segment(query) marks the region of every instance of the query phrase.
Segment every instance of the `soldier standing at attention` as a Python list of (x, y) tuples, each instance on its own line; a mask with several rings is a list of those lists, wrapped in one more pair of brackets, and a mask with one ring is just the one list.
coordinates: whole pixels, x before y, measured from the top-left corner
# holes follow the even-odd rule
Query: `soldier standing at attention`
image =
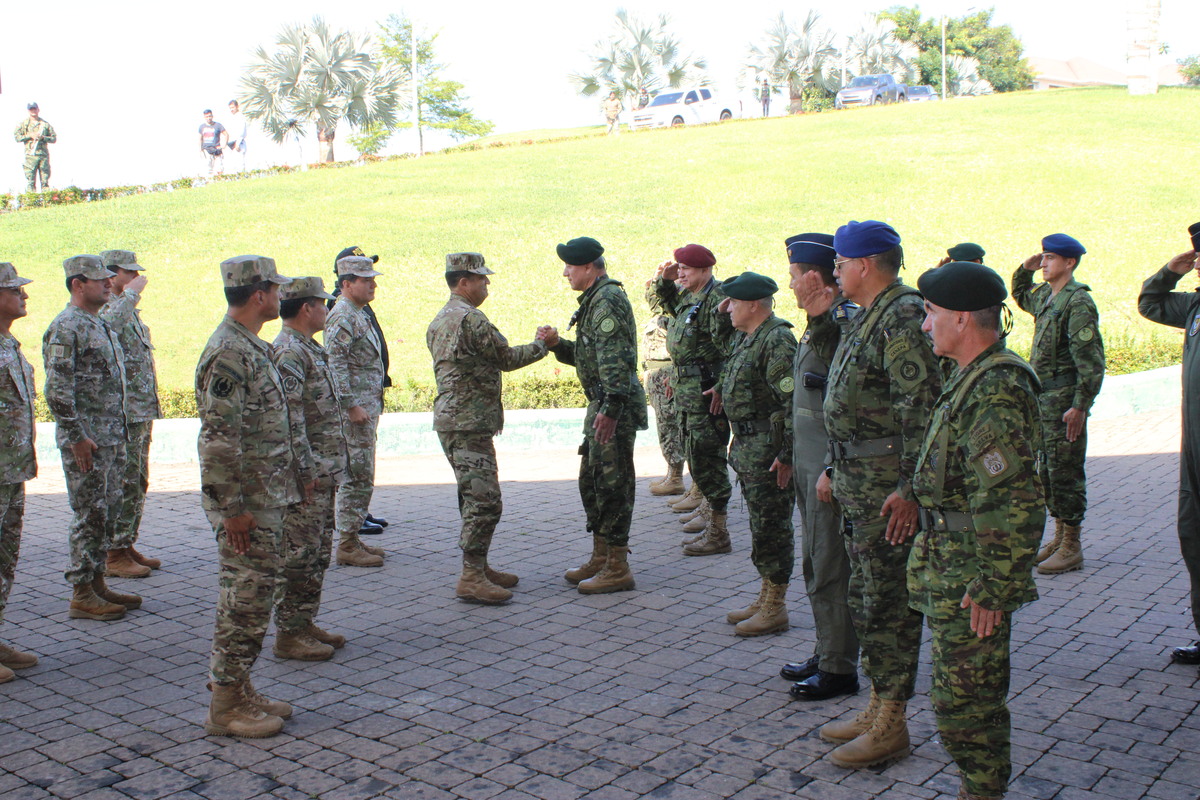
[[(12, 322), (27, 315), (26, 303), (28, 296), (23, 287), (32, 280), (18, 276), (12, 263), (0, 262), (0, 405), (5, 411), (0, 417), (0, 624), (13, 585), (19, 552), (25, 503), (24, 482), (36, 477), (37, 469), (35, 448), (34, 403), (36, 392), (32, 367), (21, 352), (20, 343), (11, 333)], [(19, 651), (0, 642), (0, 684), (15, 679), (13, 671), (33, 667), (39, 662), (35, 655)]]
[(730, 316), (733, 327), (741, 333), (718, 386), (709, 391), (720, 392), (734, 437), (728, 457), (738, 476), (749, 512), (752, 541), (751, 559), (761, 578), (760, 595), (747, 608), (727, 614), (738, 636), (758, 636), (788, 629), (786, 594), (794, 564), (794, 552), (792, 468), (793, 445), (791, 411), (793, 388), (792, 366), (797, 346), (791, 323), (773, 314), (773, 297), (779, 286), (771, 279), (750, 271), (724, 281), (721, 288), (726, 297), (717, 308)]
[(636, 487), (632, 452), (637, 432), (648, 427), (645, 395), (637, 374), (636, 323), (622, 284), (608, 277), (603, 246), (591, 237), (579, 237), (557, 247), (557, 255), (565, 264), (563, 272), (573, 290), (580, 293), (579, 306), (567, 328), (578, 324), (578, 341), (560, 340), (556, 329), (544, 326), (537, 332), (560, 362), (574, 366), (589, 403), (585, 419), (579, 485), (589, 531), (593, 537), (593, 553), (587, 562), (563, 576), (569, 583), (577, 584), (580, 594), (595, 594), (631, 590), (636, 586), (627, 562), (629, 537)]
[(660, 450), (668, 466), (667, 476), (650, 483), (650, 493), (655, 496), (680, 495), (684, 493), (683, 469), (685, 460), (683, 441), (670, 384), (673, 366), (666, 342), (671, 318), (664, 314), (653, 287), (653, 281), (647, 281), (646, 299), (654, 315), (643, 327), (644, 359), (642, 363), (644, 389), (654, 412)]
[(107, 548), (117, 535), (117, 522), (121, 509), (127, 435), (124, 357), (117, 332), (98, 315), (110, 297), (112, 272), (104, 268), (97, 255), (78, 255), (63, 261), (70, 298), (68, 305), (51, 323), (43, 338), (43, 355), (46, 371), (45, 397), (56, 424), (56, 441), (61, 453), (73, 519), (70, 528), (70, 565), (64, 577), (75, 587), (69, 615), (74, 618), (112, 621), (141, 606), (141, 597), (109, 590), (104, 581)]
[(56, 142), (56, 133), (51, 125), (39, 117), (39, 106), (34, 102), (27, 105), (29, 116), (18, 125), (15, 131), (15, 140), (25, 145), (24, 171), (27, 181), (27, 192), (39, 191), (37, 180), (40, 175), (40, 190), (45, 191), (48, 187), (50, 176), (50, 163), (48, 145)]
[(274, 602), (282, 558), (284, 514), (288, 507), (303, 500), (303, 488), (312, 478), (301, 473), (292, 445), (293, 432), (282, 380), (271, 359), (271, 348), (257, 335), (265, 323), (279, 317), (279, 287), (291, 279), (278, 275), (273, 258), (250, 255), (229, 258), (220, 265), (228, 312), (206, 344), (196, 369), (195, 390), (201, 427), (198, 442), (203, 508), (215, 533), (219, 549), (219, 591), (210, 665), (212, 699), (204, 726), (208, 734), (260, 738), (277, 734), (293, 711), (287, 703), (270, 701), (255, 691), (249, 674), (260, 652)]
[[(905, 708), (914, 691), (922, 624), (920, 613), (910, 610), (905, 571), (918, 516), (911, 481), (926, 422), (941, 385), (939, 365), (920, 326), (925, 313), (917, 290), (904, 285), (898, 275), (904, 260), (899, 234), (886, 223), (870, 220), (845, 224), (835, 233), (835, 274), (843, 295), (863, 307), (840, 341), (831, 363), (823, 412), (828, 434), (832, 475), (822, 475), (815, 487), (819, 498), (829, 503), (835, 497), (851, 527), (848, 545), (851, 564), (849, 600), (872, 693), (867, 708), (851, 720), (831, 722), (820, 729), (823, 740), (843, 743), (829, 756), (835, 765), (862, 769), (906, 756), (910, 747)], [(811, 319), (829, 312), (833, 295), (824, 292), (805, 308)]]
[(115, 274), (112, 280), (113, 295), (100, 311), (100, 315), (117, 333), (125, 357), (127, 438), (122, 493), (122, 506), (117, 522), (116, 538), (108, 545), (106, 576), (140, 579), (162, 566), (159, 559), (145, 557), (135, 547), (143, 514), (148, 486), (149, 453), (153, 421), (162, 417), (157, 391), (156, 373), (150, 334), (137, 308), (147, 281), (134, 253), (126, 250), (106, 250), (99, 255), (104, 266)]
[(448, 253), (444, 275), (452, 295), (427, 328), (426, 342), (432, 357), (438, 392), (435, 403), (433, 426), (455, 475), (462, 526), (459, 545), (463, 553), (462, 572), (455, 590), (458, 599), (496, 606), (513, 598), (510, 589), (518, 584), (518, 576), (492, 569), (487, 561), (493, 535), (503, 511), (493, 437), (503, 429), (501, 372), (516, 370), (544, 358), (548, 350), (542, 339), (514, 348), (479, 308), (488, 297), (491, 273), (481, 253)]
[(932, 635), (932, 683), (930, 694), (941, 741), (957, 765), (961, 776), (960, 800), (998, 800), (1005, 794), (1011, 772), (1009, 711), (1006, 703), (1010, 672), (1010, 614), (1038, 596), (1031, 569), (1046, 518), (1038, 462), (1042, 433), (1038, 421), (1038, 380), (1031, 366), (1001, 343), (1002, 304), (1007, 295), (1003, 279), (988, 267), (971, 262), (953, 262), (924, 273), (918, 281), (927, 313), (922, 329), (930, 334), (935, 354), (952, 359), (957, 365), (934, 409), (917, 462), (912, 491), (920, 505), (920, 529), (909, 560), (908, 584), (910, 607), (926, 616)]
[(807, 233), (786, 239), (791, 287), (801, 310), (818, 295), (827, 295), (832, 303), (828, 311), (810, 318), (797, 350), (793, 370), (793, 481), (803, 526), (802, 571), (814, 621), (817, 642), (815, 654), (804, 662), (784, 664), (780, 676), (795, 682), (789, 691), (793, 697), (805, 700), (820, 700), (858, 691), (858, 643), (847, 597), (850, 574), (850, 564), (840, 512), (831, 501), (817, 497), (816, 482), (824, 472), (829, 438), (825, 428), (823, 408), (829, 365), (843, 333), (860, 308), (839, 293), (834, 275), (835, 251), (831, 234)]
[(684, 432), (686, 453), (694, 484), (708, 503), (709, 521), (704, 533), (682, 549), (685, 555), (702, 556), (730, 552), (732, 548), (727, 527), (727, 509), (732, 490), (728, 474), (727, 450), (730, 438), (729, 422), (723, 412), (721, 395), (718, 391), (708, 392), (718, 386), (726, 358), (730, 353), (735, 332), (728, 315), (717, 312), (717, 306), (726, 297), (712, 274), (716, 259), (708, 248), (696, 243), (674, 250), (673, 259), (662, 262), (657, 268), (654, 280), (654, 290), (663, 310), (672, 317), (668, 335), (668, 349), (674, 365), (675, 374), (671, 386), (676, 409)]
[(382, 411), (385, 373), (382, 359), (383, 343), (363, 308), (375, 298), (377, 272), (371, 257), (351, 255), (337, 261), (338, 281), (340, 294), (328, 317), (324, 339), (341, 404), (346, 414), (350, 459), (348, 480), (338, 487), (336, 502), (336, 525), (339, 535), (337, 562), (342, 565), (369, 567), (383, 566), (383, 553), (381, 549), (364, 545), (359, 537), (374, 489), (375, 453), (378, 424)]
[[(1030, 360), (1042, 384), (1039, 400), (1046, 452), (1043, 479), (1049, 513), (1055, 520), (1054, 538), (1037, 553), (1038, 573), (1057, 574), (1080, 569), (1083, 564), (1079, 530), (1086, 511), (1086, 419), (1104, 378), (1105, 360), (1096, 307), (1091, 297), (1089, 287), (1074, 280), (1074, 272), (1086, 250), (1078, 240), (1060, 232), (1042, 239), (1042, 252), (1027, 259), (1012, 275), (1012, 295), (1019, 307), (1036, 318)], [(1044, 282), (1034, 287), (1033, 272), (1041, 268)]]
[(327, 660), (346, 643), (344, 636), (327, 632), (314, 623), (320, 605), (324, 578), (331, 559), (335, 498), (338, 485), (344, 482), (349, 461), (343, 414), (325, 349), (312, 338), (324, 329), (327, 312), (325, 301), (332, 299), (318, 276), (294, 279), (279, 290), (282, 327), (271, 348), (271, 356), (281, 379), (292, 428), (292, 443), (302, 472), (311, 476), (307, 503), (289, 505), (283, 518), (283, 548), (279, 590), (275, 610), (277, 636), (273, 651), (278, 658), (312, 661)]

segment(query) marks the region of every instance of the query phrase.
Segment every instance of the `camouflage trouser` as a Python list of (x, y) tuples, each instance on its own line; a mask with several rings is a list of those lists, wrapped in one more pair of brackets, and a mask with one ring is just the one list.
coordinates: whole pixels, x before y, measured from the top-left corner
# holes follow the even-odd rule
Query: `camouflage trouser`
[(14, 581), (21, 540), (23, 516), (25, 505), (25, 487), (23, 483), (0, 484), (0, 623), (4, 618), (4, 612)]
[(306, 629), (314, 620), (319, 609), (324, 578), (331, 561), (334, 503), (336, 488), (323, 478), (324, 485), (319, 484), (307, 503), (298, 503), (287, 507), (283, 517), (282, 565), (279, 574), (279, 588), (275, 611), (276, 626), (280, 631), (296, 632)]
[(1001, 796), (1006, 792), (1011, 770), (1010, 747), (1010, 715), (1006, 703), (1010, 672), (1009, 650), (1010, 638), (1009, 615), (1005, 614), (990, 636), (980, 639), (970, 629), (970, 611), (948, 617), (929, 617), (932, 636), (932, 681), (930, 696), (943, 746), (955, 761), (967, 790), (974, 795)]
[(261, 649), (275, 599), (278, 574), (281, 567), (284, 508), (253, 510), (257, 525), (249, 532), (250, 546), (245, 554), (239, 555), (227, 544), (223, 520), (218, 512), (206, 512), (216, 534), (219, 548), (219, 593), (210, 662), (211, 679), (216, 683), (228, 685), (247, 679)]
[(684, 412), (681, 416), (684, 431), (688, 464), (693, 480), (714, 511), (726, 512), (732, 492), (728, 471), (727, 452), (730, 440), (730, 428), (728, 420), (723, 416), (715, 416), (700, 412)]
[(376, 438), (379, 416), (373, 416), (364, 424), (346, 423), (349, 454), (349, 474), (347, 482), (338, 487), (335, 513), (336, 527), (342, 539), (357, 535), (365, 519), (373, 493), (374, 485)]
[(26, 155), (24, 163), (24, 172), (27, 182), (27, 192), (39, 191), (38, 185), (35, 180), (40, 174), (40, 189), (44, 191), (49, 186), (50, 174), (50, 163), (48, 153), (32, 153)]
[(637, 431), (627, 422), (620, 422), (609, 443), (601, 445), (589, 434), (579, 449), (581, 462), (578, 485), (587, 520), (587, 530), (596, 536), (603, 537), (609, 546), (627, 546), (632, 519), (636, 491), (633, 451)]
[(748, 509), (752, 543), (751, 560), (762, 578), (776, 584), (786, 584), (790, 582), (794, 566), (793, 491), (791, 486), (781, 489), (777, 486), (774, 473), (738, 477)]
[(492, 434), (487, 432), (467, 431), (439, 431), (438, 435), (444, 452), (455, 474), (459, 509), (462, 523), (459, 545), (465, 556), (487, 556), (494, 531), (502, 515), (502, 501), (498, 475), (497, 461)]
[(121, 507), (122, 476), (124, 472), (125, 452), (124, 445), (98, 447), (92, 454), (92, 469), (87, 472), (80, 472), (70, 446), (59, 448), (63, 463), (69, 502), (73, 512), (73, 517), (69, 530), (70, 565), (65, 574), (67, 581), (73, 584), (90, 583), (95, 577), (103, 575), (108, 549), (115, 536), (117, 520)]
[(1189, 575), (1191, 605), (1194, 627), (1200, 633), (1200, 442), (1193, 441), (1194, 430), (1185, 418), (1183, 439), (1180, 458), (1179, 489), (1177, 508), (1177, 530), (1182, 558)]
[(1047, 507), (1050, 515), (1068, 524), (1079, 525), (1083, 520), (1086, 510), (1086, 478), (1085, 469), (1087, 438), (1086, 426), (1074, 443), (1066, 440), (1066, 425), (1061, 418), (1072, 402), (1072, 394), (1063, 394), (1059, 389), (1039, 395), (1039, 409), (1044, 439), (1044, 451), (1042, 481), (1046, 491)]
[(667, 397), (666, 391), (669, 385), (671, 366), (646, 371), (643, 377), (645, 390), (650, 404), (654, 411), (659, 444), (663, 457), (669, 465), (682, 464), (686, 458), (679, 416), (676, 412), (674, 400)]
[(153, 421), (128, 423), (125, 469), (123, 478), (121, 507), (116, 526), (116, 532), (109, 549), (122, 549), (133, 545), (137, 542), (148, 486), (148, 461)]
[(887, 516), (863, 521), (852, 520), (852, 535), (848, 546), (851, 569), (848, 600), (862, 652), (861, 659), (864, 673), (868, 676), (881, 699), (906, 701), (913, 696), (922, 628), (922, 614), (909, 608), (907, 584), (907, 563), (912, 544), (890, 545), (884, 538)]

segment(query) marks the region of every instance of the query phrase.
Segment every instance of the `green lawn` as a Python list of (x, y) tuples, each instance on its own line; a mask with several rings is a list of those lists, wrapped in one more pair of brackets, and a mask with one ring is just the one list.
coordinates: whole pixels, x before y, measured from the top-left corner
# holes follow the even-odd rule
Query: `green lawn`
[[(1132, 98), (1119, 90), (1056, 91), (878, 108), (497, 148), (337, 170), (319, 171), (0, 216), (0, 256), (32, 278), (30, 316), (13, 326), (38, 367), (40, 334), (67, 299), (60, 262), (67, 255), (118, 247), (136, 250), (150, 277), (142, 311), (154, 334), (162, 386), (187, 390), (201, 346), (224, 312), (217, 263), (229, 256), (250, 251), (276, 257), (283, 274), (331, 276), (333, 256), (350, 243), (382, 256), (377, 307), (393, 352), (392, 373), (398, 384), (433, 382), (423, 331), (447, 294), (442, 277), (445, 252), (481, 250), (497, 271), (485, 310), (513, 342), (528, 341), (539, 322), (565, 326), (576, 304), (553, 251), (555, 243), (590, 234), (607, 245), (611, 275), (626, 283), (640, 317), (646, 315), (642, 284), (672, 248), (694, 240), (708, 245), (718, 257), (718, 275), (760, 270), (787, 284), (783, 238), (798, 231), (831, 231), (849, 219), (879, 218), (892, 223), (904, 238), (910, 283), (958, 240), (979, 241), (1005, 278), (1022, 258), (1039, 250), (1041, 235), (1064, 230), (1089, 247), (1078, 276), (1092, 285), (1116, 372), (1177, 361), (1180, 335), (1139, 319), (1135, 299), (1141, 280), (1187, 246), (1186, 226), (1200, 218), (1193, 184), (1200, 167), (1193, 120), (1200, 92), (1170, 88), (1153, 97)], [(1027, 349), (1031, 325), (1018, 310), (1014, 346)], [(551, 359), (530, 369), (549, 378), (558, 365)], [(791, 299), (784, 298), (783, 313), (797, 318)]]

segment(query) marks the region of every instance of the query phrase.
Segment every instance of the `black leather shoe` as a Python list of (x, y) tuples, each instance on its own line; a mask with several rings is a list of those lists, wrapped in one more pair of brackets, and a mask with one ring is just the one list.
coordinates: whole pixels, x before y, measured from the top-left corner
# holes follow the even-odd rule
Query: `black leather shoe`
[(842, 695), (856, 693), (860, 688), (857, 674), (836, 674), (818, 670), (816, 674), (801, 682), (797, 682), (790, 688), (789, 692), (793, 698), (804, 700), (821, 700)]
[(364, 520), (368, 523), (374, 524), (382, 528), (387, 528), (390, 523), (386, 520), (377, 518), (368, 513), (367, 514)]
[(818, 670), (819, 657), (815, 655), (804, 662), (796, 663), (787, 663), (780, 669), (780, 676), (785, 679), (793, 682), (806, 680), (816, 674)]
[(1191, 646), (1179, 647), (1174, 649), (1171, 654), (1171, 661), (1175, 663), (1187, 664), (1191, 665), (1200, 664), (1200, 642), (1197, 642)]
[(359, 532), (359, 535), (377, 535), (383, 533), (383, 527), (373, 523), (364, 520)]

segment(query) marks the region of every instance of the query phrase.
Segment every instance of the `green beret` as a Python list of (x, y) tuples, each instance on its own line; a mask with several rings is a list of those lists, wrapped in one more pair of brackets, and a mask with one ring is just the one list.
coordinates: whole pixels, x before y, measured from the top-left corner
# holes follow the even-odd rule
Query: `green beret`
[(985, 252), (983, 248), (977, 244), (970, 242), (964, 242), (955, 245), (947, 250), (947, 255), (954, 261), (972, 261), (981, 260), (985, 257)]
[(558, 244), (556, 249), (558, 257), (566, 264), (574, 266), (586, 265), (595, 262), (604, 252), (604, 247), (596, 240), (590, 237), (579, 237), (569, 241), (565, 244)]
[(751, 301), (759, 300), (774, 295), (778, 290), (778, 286), (773, 279), (753, 272), (745, 272), (725, 280), (721, 285), (722, 291), (729, 297), (740, 300)]
[(918, 289), (928, 302), (949, 310), (969, 312), (985, 309), (1001, 304), (1008, 296), (1005, 282), (995, 271), (984, 265), (972, 262), (954, 261), (923, 273), (917, 280)]

